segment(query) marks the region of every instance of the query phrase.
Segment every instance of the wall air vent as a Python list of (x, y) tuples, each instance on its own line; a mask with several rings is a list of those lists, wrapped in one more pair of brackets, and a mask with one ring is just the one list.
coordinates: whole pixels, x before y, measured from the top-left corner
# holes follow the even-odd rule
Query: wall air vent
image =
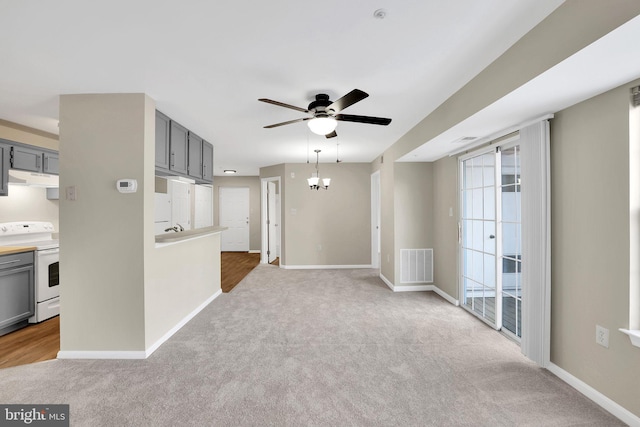
[(401, 274), (400, 283), (433, 283), (433, 249), (429, 248), (430, 249), (401, 249)]

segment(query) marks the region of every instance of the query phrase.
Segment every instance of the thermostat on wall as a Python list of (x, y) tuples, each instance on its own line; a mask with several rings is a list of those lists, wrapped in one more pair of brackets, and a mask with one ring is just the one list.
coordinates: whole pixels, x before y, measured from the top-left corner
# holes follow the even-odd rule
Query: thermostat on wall
[(124, 193), (135, 193), (137, 190), (137, 180), (133, 179), (119, 179), (117, 182), (116, 187), (119, 192)]

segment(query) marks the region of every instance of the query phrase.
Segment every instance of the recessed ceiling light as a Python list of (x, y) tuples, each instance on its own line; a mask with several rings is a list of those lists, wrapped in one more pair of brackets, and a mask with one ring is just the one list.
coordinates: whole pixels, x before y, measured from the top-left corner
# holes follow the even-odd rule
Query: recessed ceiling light
[(223, 172), (226, 174), (234, 174), (238, 171), (230, 169), (225, 169)]

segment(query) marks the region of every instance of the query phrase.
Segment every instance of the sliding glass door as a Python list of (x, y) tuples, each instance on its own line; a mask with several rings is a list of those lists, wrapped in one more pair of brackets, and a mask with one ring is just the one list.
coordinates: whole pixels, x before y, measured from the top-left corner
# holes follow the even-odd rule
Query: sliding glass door
[(521, 336), (521, 281), (520, 196), (519, 147), (512, 144), (502, 149), (494, 147), (487, 151), (477, 153), (461, 158), (461, 237), (460, 241), (462, 306), (496, 329), (504, 329), (517, 338)]

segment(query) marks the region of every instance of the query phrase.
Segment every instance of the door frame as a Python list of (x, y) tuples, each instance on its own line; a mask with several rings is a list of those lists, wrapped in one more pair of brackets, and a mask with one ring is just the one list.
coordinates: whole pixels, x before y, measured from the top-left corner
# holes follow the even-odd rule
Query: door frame
[[(280, 202), (282, 202), (282, 190), (281, 179), (280, 175), (275, 177), (271, 177), (261, 178), (261, 256), (260, 262), (263, 264), (268, 264), (268, 249), (269, 229), (268, 224), (267, 187), (267, 182), (276, 182), (278, 186), (278, 190), (280, 195)], [(282, 228), (281, 203), (276, 203), (276, 218), (279, 225), (276, 232), (280, 250), (280, 266), (283, 266), (282, 241)]]

